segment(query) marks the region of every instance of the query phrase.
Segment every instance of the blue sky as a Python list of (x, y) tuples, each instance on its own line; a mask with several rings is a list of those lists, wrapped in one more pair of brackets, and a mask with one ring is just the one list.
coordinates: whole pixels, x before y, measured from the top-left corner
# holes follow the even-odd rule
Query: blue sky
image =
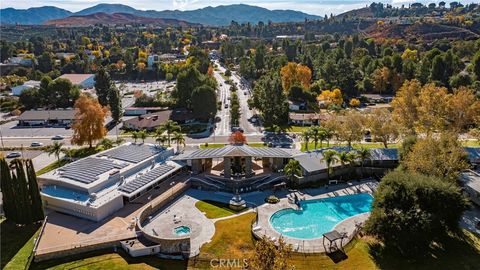
[[(12, 7), (22, 9), (41, 6), (54, 6), (66, 9), (72, 11), (78, 11), (91, 6), (101, 3), (119, 3), (131, 6), (137, 9), (150, 9), (159, 10), (172, 9), (189, 10), (196, 9), (208, 6), (214, 6), (240, 3), (264, 7), (270, 9), (289, 9), (302, 11), (310, 14), (321, 15), (333, 13), (336, 14), (350, 10), (363, 7), (374, 1), (358, 0), (300, 0), (296, 1), (290, 0), (245, 0), (241, 1), (237, 0), (218, 0), (220, 1), (210, 0), (0, 0), (1, 8)], [(383, 3), (389, 3), (398, 6), (405, 4), (416, 2), (430, 3), (435, 2), (437, 3), (441, 0), (435, 1), (431, 1), (419, 0), (415, 1), (403, 0), (384, 0)]]

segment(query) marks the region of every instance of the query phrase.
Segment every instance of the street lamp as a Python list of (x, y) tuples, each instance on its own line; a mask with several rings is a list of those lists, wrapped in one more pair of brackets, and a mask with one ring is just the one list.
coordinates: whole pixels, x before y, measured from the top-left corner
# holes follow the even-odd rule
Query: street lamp
[(173, 201), (173, 186), (176, 184), (175, 181), (173, 181), (168, 185), (170, 185), (171, 193), (171, 198)]

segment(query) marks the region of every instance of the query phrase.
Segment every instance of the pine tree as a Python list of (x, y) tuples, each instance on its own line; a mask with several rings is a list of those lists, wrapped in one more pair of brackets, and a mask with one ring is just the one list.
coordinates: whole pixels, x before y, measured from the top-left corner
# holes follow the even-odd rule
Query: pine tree
[(41, 197), (39, 191), (36, 175), (32, 160), (30, 159), (25, 161), (26, 165), (29, 191), (30, 195), (32, 212), (32, 221), (38, 221), (44, 219), (44, 214), (43, 210)]
[(117, 123), (119, 122), (122, 116), (122, 106), (120, 94), (119, 90), (112, 84), (111, 88), (108, 95), (108, 101), (112, 117), (114, 122)]

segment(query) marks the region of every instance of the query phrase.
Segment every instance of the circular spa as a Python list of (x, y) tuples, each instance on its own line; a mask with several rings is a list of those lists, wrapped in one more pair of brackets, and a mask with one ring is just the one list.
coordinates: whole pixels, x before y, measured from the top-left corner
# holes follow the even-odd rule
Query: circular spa
[(190, 234), (190, 228), (186, 226), (181, 226), (174, 228), (174, 234), (177, 236), (185, 236)]
[(373, 198), (370, 194), (363, 193), (359, 194), (333, 197), (315, 200), (303, 201), (300, 202), (301, 210), (285, 209), (275, 212), (270, 218), (270, 224), (280, 234), (288, 237), (300, 239), (310, 239), (321, 238), (323, 234), (332, 230), (337, 224), (350, 217), (363, 213), (370, 212)]

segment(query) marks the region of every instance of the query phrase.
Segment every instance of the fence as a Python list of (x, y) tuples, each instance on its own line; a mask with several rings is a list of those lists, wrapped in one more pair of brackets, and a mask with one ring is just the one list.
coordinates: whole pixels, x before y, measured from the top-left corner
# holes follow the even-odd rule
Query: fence
[(49, 216), (45, 216), (44, 221), (43, 219), (42, 225), (39, 232), (38, 236), (34, 239), (34, 246), (28, 257), (27, 262), (25, 265), (25, 270), (28, 270), (36, 254), (36, 250), (37, 250), (40, 239), (44, 231), (48, 217)]

